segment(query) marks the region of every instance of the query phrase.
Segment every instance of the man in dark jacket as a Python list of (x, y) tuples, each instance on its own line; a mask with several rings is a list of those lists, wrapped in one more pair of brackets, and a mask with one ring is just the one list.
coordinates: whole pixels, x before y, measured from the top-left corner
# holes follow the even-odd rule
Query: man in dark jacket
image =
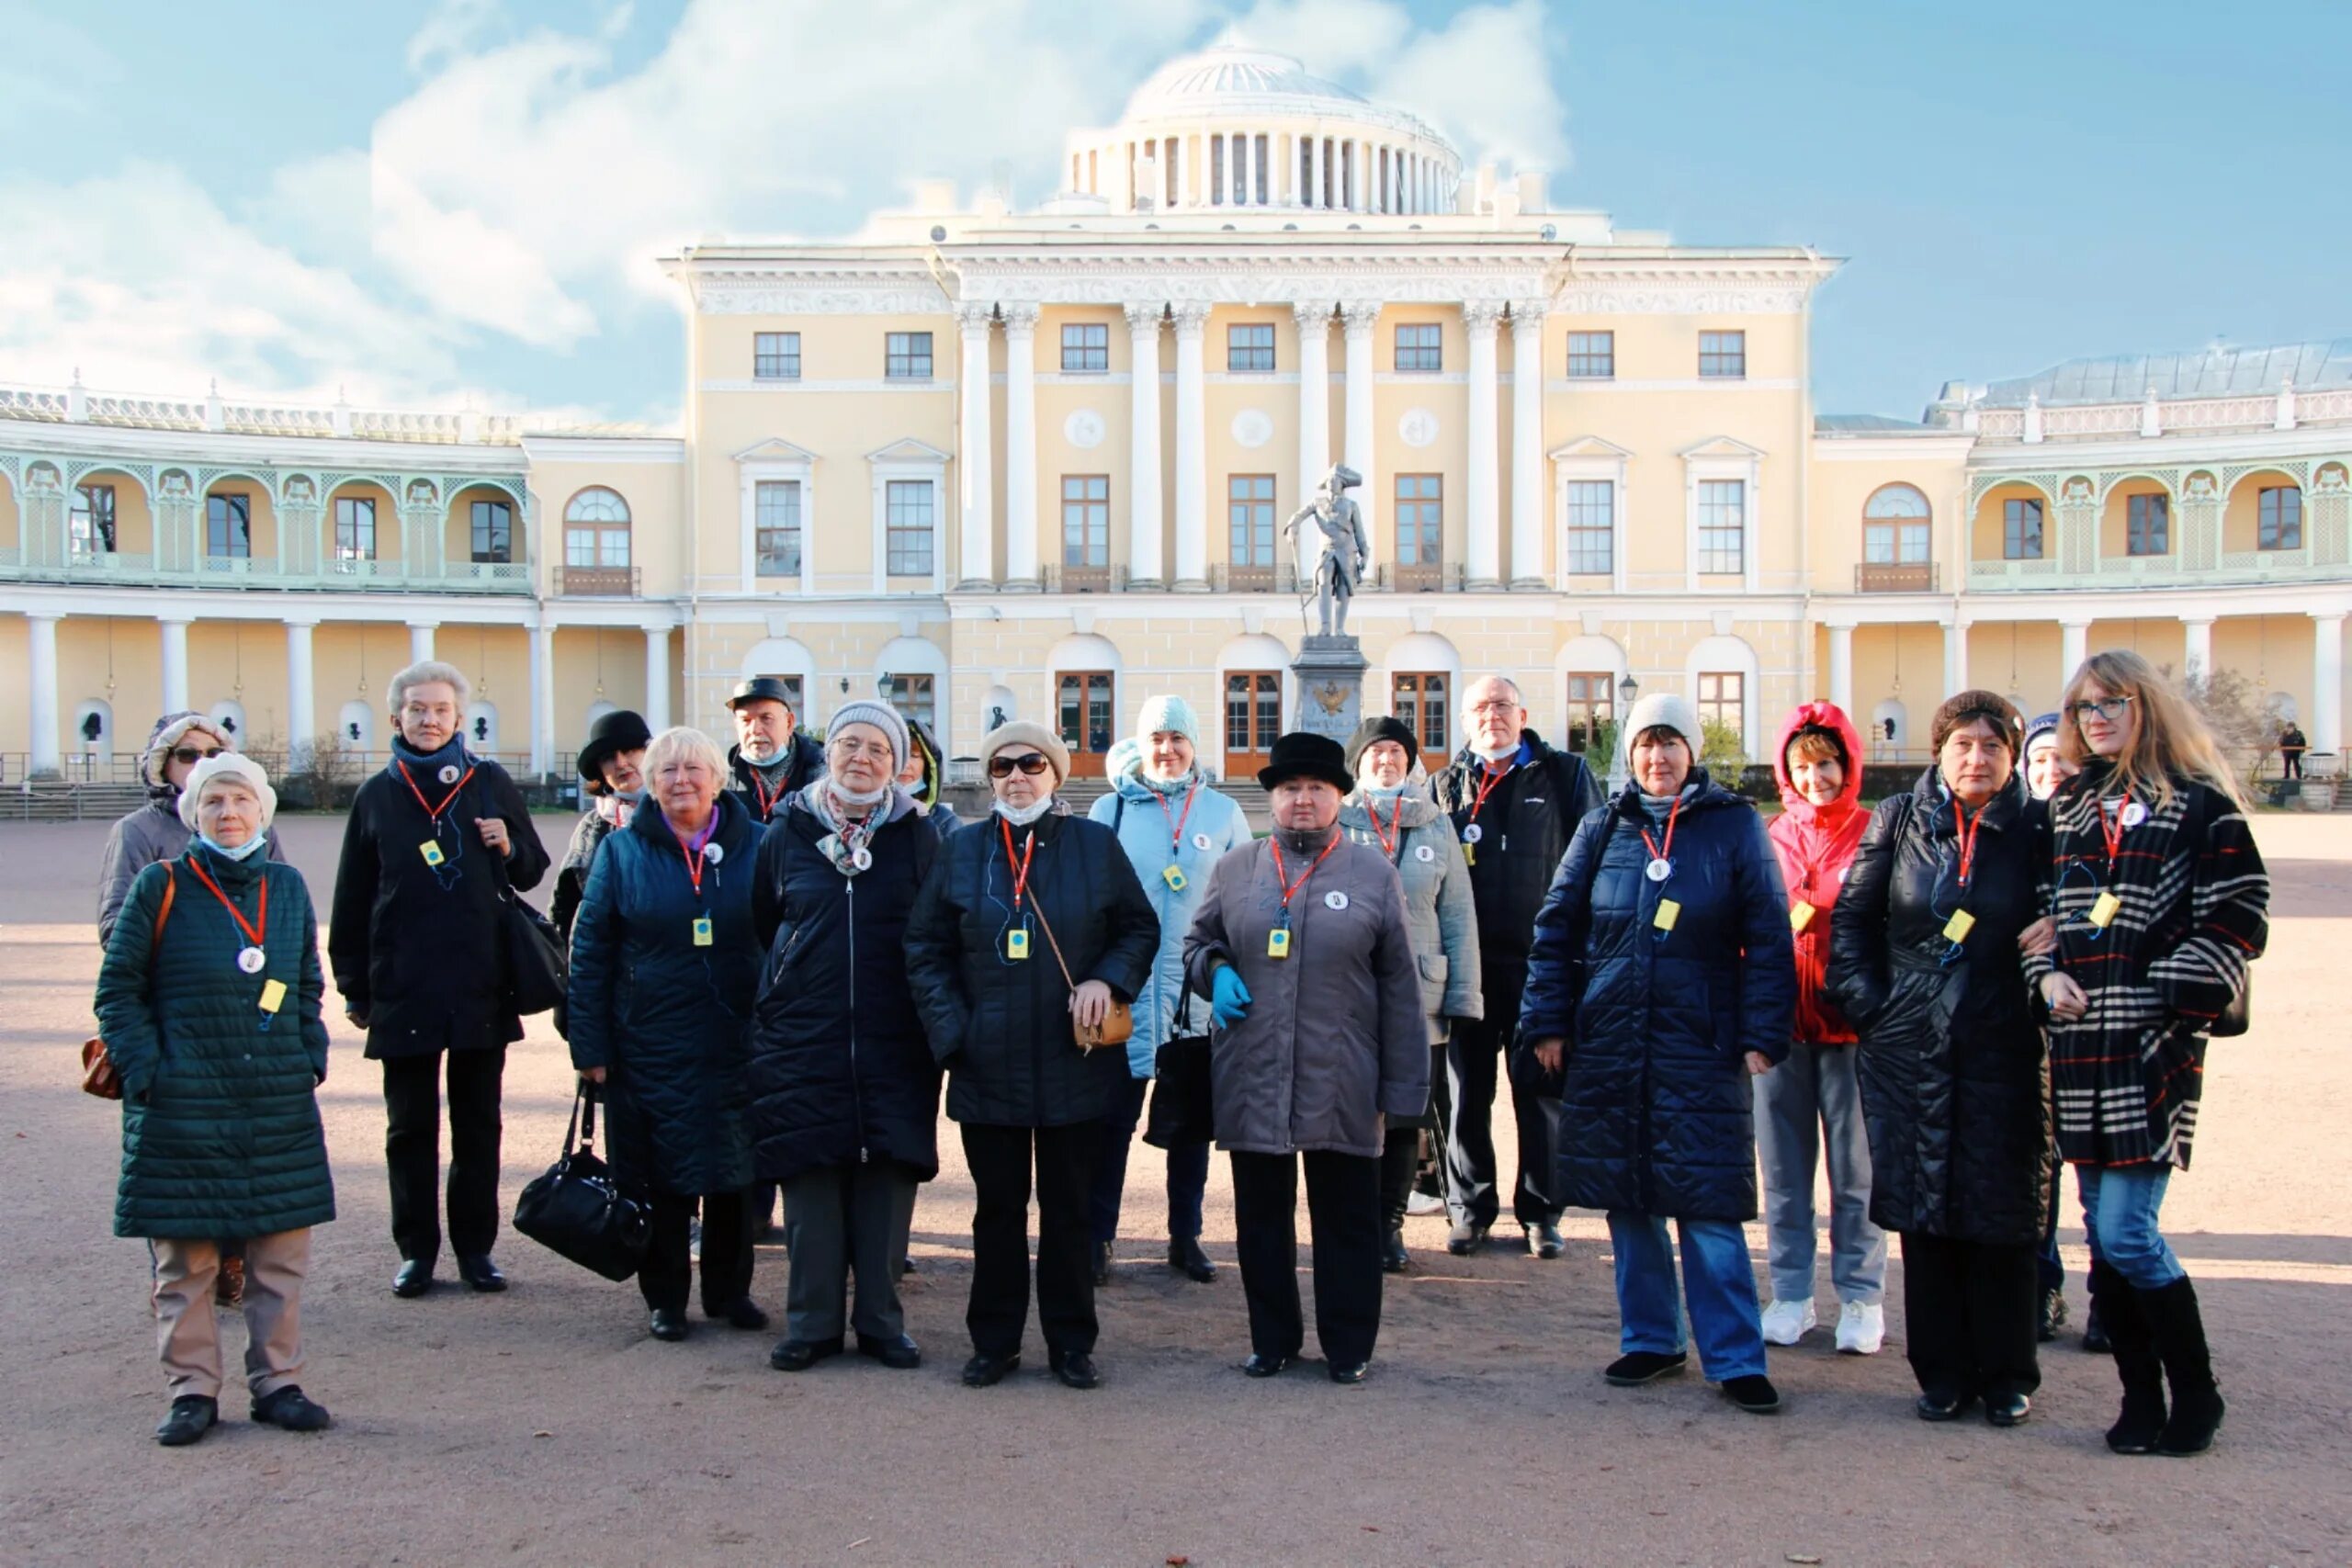
[(593, 802), (576, 825), (558, 871), (549, 918), (567, 946), (597, 849), (616, 828), (625, 827), (646, 789), (639, 764), (652, 736), (643, 716), (629, 710), (616, 710), (598, 718), (576, 761), (583, 791)]
[(1530, 728), (1521, 691), (1506, 677), (1491, 676), (1471, 684), (1466, 694), (1468, 745), (1431, 783), (1436, 802), (1452, 818), (1467, 856), (1480, 942), (1485, 1017), (1458, 1021), (1447, 1049), (1446, 1100), (1447, 1201), (1453, 1223), (1447, 1250), (1459, 1257), (1477, 1252), (1498, 1214), (1498, 1171), (1490, 1122), (1499, 1065), (1509, 1060), (1519, 1149), (1513, 1211), (1532, 1255), (1555, 1259), (1565, 1250), (1556, 1224), (1562, 1209), (1552, 1194), (1556, 1160), (1554, 1122), (1542, 1079), (1517, 1049), (1517, 1026), (1532, 928), (1555, 871), (1580, 819), (1601, 804), (1600, 791), (1581, 757), (1554, 750)]
[(2279, 748), (2282, 759), (2282, 778), (2299, 780), (2303, 777), (2302, 759), (2308, 748), (2307, 739), (2298, 726), (2290, 722), (2283, 729), (2279, 738)]
[(460, 739), (470, 683), (455, 666), (425, 660), (394, 675), (388, 691), (393, 732), (391, 763), (361, 785), (347, 821), (330, 924), (329, 956), (348, 1018), (368, 1034), (366, 1055), (383, 1063), (392, 1229), (403, 1260), (392, 1281), (395, 1295), (418, 1296), (429, 1289), (442, 1237), (438, 1213), (440, 1089), (446, 1055), (452, 1152), (447, 1201), (450, 1235), (462, 1280), (478, 1292), (503, 1291), (505, 1281), (489, 1256), (497, 1233), (502, 1086), (506, 1046), (523, 1036), (504, 956), (503, 890), (536, 887), (550, 864), (518, 788), (497, 763), (468, 754)]
[(737, 685), (726, 703), (733, 716), (738, 743), (729, 753), (729, 764), (737, 787), (733, 790), (757, 822), (765, 823), (780, 809), (785, 800), (824, 772), (823, 750), (814, 739), (800, 732), (787, 686), (780, 677), (763, 675), (747, 679)]

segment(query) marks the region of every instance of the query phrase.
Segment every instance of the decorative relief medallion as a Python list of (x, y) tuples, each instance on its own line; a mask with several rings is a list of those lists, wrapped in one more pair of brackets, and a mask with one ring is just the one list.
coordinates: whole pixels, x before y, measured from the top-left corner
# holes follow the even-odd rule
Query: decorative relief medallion
[(1275, 430), (1274, 422), (1265, 411), (1255, 408), (1244, 408), (1234, 416), (1230, 429), (1232, 439), (1243, 447), (1253, 449), (1262, 447), (1272, 438)]
[(1430, 446), (1441, 434), (1441, 422), (1433, 412), (1424, 407), (1415, 407), (1407, 411), (1398, 422), (1397, 435), (1408, 446), (1418, 449)]
[(1099, 446), (1105, 437), (1107, 429), (1105, 422), (1100, 414), (1091, 409), (1080, 409), (1071, 412), (1065, 420), (1063, 431), (1066, 441), (1074, 447), (1091, 449)]

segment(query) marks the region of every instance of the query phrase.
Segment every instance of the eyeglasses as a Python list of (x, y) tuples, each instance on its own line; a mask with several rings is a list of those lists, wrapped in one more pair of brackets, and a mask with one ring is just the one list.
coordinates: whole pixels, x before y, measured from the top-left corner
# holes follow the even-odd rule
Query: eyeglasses
[(2067, 709), (2078, 723), (2094, 713), (2105, 719), (2111, 721), (2121, 717), (2134, 699), (2128, 695), (2112, 695), (2095, 700), (2077, 702)]
[(169, 753), (173, 760), (184, 765), (192, 765), (199, 761), (225, 754), (224, 749), (203, 750), (188, 747), (176, 747)]
[(1000, 755), (990, 758), (988, 767), (990, 777), (997, 779), (1010, 778), (1016, 770), (1025, 774), (1035, 776), (1046, 773), (1050, 765), (1047, 758), (1042, 753), (1032, 751), (1014, 758)]

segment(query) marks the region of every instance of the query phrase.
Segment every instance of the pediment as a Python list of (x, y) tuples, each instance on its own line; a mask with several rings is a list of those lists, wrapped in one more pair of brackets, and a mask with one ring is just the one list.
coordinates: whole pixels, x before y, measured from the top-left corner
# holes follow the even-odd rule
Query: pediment
[(951, 454), (915, 438), (908, 436), (865, 455), (865, 460), (871, 463), (946, 463)]
[(1715, 435), (1681, 451), (1677, 455), (1685, 459), (1733, 459), (1746, 461), (1758, 461), (1766, 455), (1763, 450), (1726, 435)]
[(794, 462), (815, 463), (818, 455), (780, 437), (769, 437), (732, 455), (732, 460), (738, 463), (757, 462)]
[(1598, 436), (1589, 434), (1577, 437), (1548, 453), (1550, 460), (1597, 459), (1622, 461), (1631, 459), (1631, 451)]

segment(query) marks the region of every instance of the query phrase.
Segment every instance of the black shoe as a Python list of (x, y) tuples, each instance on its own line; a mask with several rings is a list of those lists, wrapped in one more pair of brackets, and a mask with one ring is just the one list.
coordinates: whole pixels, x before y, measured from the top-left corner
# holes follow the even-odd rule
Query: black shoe
[(1604, 1379), (1612, 1387), (1636, 1387), (1684, 1371), (1688, 1362), (1688, 1353), (1632, 1352), (1622, 1357), (1604, 1371)]
[(911, 1370), (921, 1366), (921, 1353), (917, 1343), (904, 1333), (888, 1339), (862, 1334), (857, 1335), (857, 1349), (861, 1356), (873, 1359), (892, 1370)]
[(1410, 1258), (1404, 1242), (1400, 1226), (1392, 1226), (1387, 1230), (1382, 1255), (1382, 1266), (1385, 1272), (1397, 1275), (1406, 1272), (1410, 1265)]
[(2191, 1280), (2185, 1276), (2156, 1291), (2134, 1290), (2135, 1298), (2152, 1329), (2154, 1348), (2162, 1365), (2170, 1392), (2170, 1410), (2156, 1444), (2157, 1452), (2174, 1456), (2194, 1455), (2209, 1450), (2222, 1423), (2226, 1407), (2213, 1375), (2199, 1302)]
[(1915, 1402), (1915, 1412), (1921, 1420), (1938, 1423), (1948, 1422), (1957, 1419), (1973, 1401), (1973, 1394), (1946, 1391), (1928, 1391), (1918, 1395)]
[(1723, 1393), (1743, 1412), (1754, 1414), (1776, 1414), (1783, 1407), (1781, 1398), (1767, 1376), (1760, 1374), (1750, 1374), (1725, 1379), (1721, 1385)]
[(1346, 1386), (1362, 1385), (1369, 1373), (1369, 1359), (1350, 1363), (1330, 1362), (1328, 1366), (1329, 1378), (1335, 1383)]
[(1544, 1260), (1559, 1259), (1565, 1253), (1565, 1243), (1555, 1223), (1542, 1222), (1524, 1226), (1523, 1230), (1528, 1251), (1534, 1258)]
[(288, 1385), (253, 1402), (250, 1410), (250, 1419), (258, 1424), (271, 1425), (291, 1432), (313, 1432), (326, 1429), (331, 1424), (331, 1416), (326, 1409), (306, 1396), (298, 1385)]
[(1201, 1247), (1196, 1235), (1173, 1239), (1170, 1245), (1168, 1260), (1170, 1267), (1182, 1272), (1195, 1282), (1206, 1283), (1215, 1280), (1217, 1267)]
[(1114, 1250), (1113, 1242), (1098, 1242), (1093, 1244), (1091, 1271), (1093, 1284), (1098, 1287), (1107, 1286), (1110, 1281)]
[(2056, 1339), (2068, 1320), (2068, 1310), (2063, 1290), (2052, 1289), (2042, 1292), (2038, 1316), (2037, 1337), (2040, 1343), (2048, 1343)]
[(820, 1360), (842, 1355), (844, 1342), (838, 1337), (821, 1341), (808, 1341), (788, 1337), (773, 1347), (769, 1359), (772, 1367), (780, 1371), (794, 1372), (805, 1371)]
[(688, 1337), (689, 1327), (685, 1312), (681, 1308), (655, 1308), (650, 1312), (649, 1330), (653, 1338), (665, 1342), (673, 1343), (684, 1340)]
[(403, 1261), (394, 1275), (390, 1292), (397, 1297), (411, 1298), (422, 1296), (429, 1290), (433, 1282), (433, 1262), (429, 1259), (409, 1259)]
[(1101, 1381), (1099, 1373), (1089, 1353), (1082, 1351), (1058, 1352), (1049, 1351), (1049, 1368), (1055, 1377), (1068, 1387), (1079, 1390), (1090, 1390), (1098, 1387)]
[(1485, 1224), (1464, 1221), (1455, 1224), (1452, 1228), (1446, 1245), (1449, 1254), (1458, 1257), (1469, 1257), (1479, 1251), (1485, 1244), (1489, 1227)]
[(168, 1447), (187, 1446), (199, 1440), (219, 1420), (217, 1399), (203, 1396), (183, 1395), (174, 1400), (164, 1420), (155, 1430), (155, 1439), (160, 1445)]
[(2096, 1354), (2113, 1354), (2113, 1346), (2109, 1330), (2104, 1321), (2100, 1303), (2094, 1300), (2086, 1316), (2081, 1344), (2084, 1351)]
[(962, 1371), (961, 1380), (967, 1387), (980, 1388), (991, 1386), (1020, 1367), (1020, 1355), (1016, 1352), (1000, 1356), (978, 1353), (970, 1358)]
[(899, 1260), (899, 1272), (901, 1277), (918, 1274), (919, 1270), (916, 1260), (912, 1256), (906, 1256)]
[(503, 1292), (507, 1287), (505, 1277), (487, 1254), (469, 1256), (460, 1255), (458, 1259), (458, 1273), (462, 1280), (474, 1291), (487, 1293)]
[(2017, 1393), (1986, 1394), (1984, 1403), (1984, 1413), (1988, 1424), (1997, 1427), (2013, 1427), (2024, 1424), (2030, 1417), (2032, 1403), (2028, 1395)]
[(1290, 1355), (1272, 1356), (1254, 1351), (1241, 1365), (1240, 1369), (1246, 1376), (1255, 1379), (1267, 1379), (1280, 1375), (1293, 1364), (1294, 1357)]
[(704, 1316), (714, 1321), (724, 1321), (731, 1327), (747, 1331), (763, 1330), (770, 1325), (770, 1317), (749, 1298), (745, 1297), (722, 1309), (713, 1309), (706, 1304)]

